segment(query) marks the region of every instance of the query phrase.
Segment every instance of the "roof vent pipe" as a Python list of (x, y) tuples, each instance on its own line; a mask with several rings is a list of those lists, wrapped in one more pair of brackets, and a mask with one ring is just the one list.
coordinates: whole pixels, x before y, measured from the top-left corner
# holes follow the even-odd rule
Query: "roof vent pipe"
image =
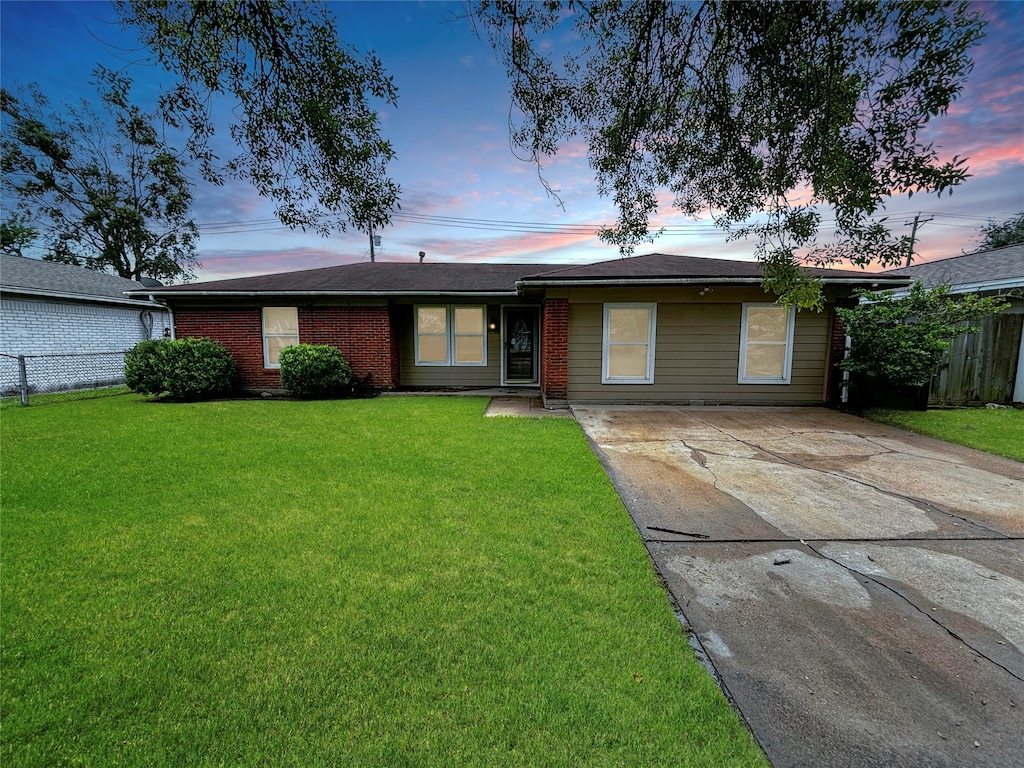
[(426, 255), (424, 251), (419, 251), (419, 263), (423, 263), (425, 256)]

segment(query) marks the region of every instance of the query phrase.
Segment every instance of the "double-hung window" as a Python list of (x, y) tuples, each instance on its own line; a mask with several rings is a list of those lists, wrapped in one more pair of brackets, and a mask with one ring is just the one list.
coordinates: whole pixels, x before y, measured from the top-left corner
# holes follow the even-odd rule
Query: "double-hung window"
[(266, 368), (280, 368), (279, 356), (282, 349), (299, 343), (297, 312), (297, 307), (263, 307), (262, 314), (264, 364)]
[(602, 357), (602, 384), (654, 384), (656, 303), (609, 303), (604, 305)]
[(486, 365), (486, 307), (471, 305), (420, 305), (415, 307), (415, 353), (416, 365), (431, 366), (477, 366)]
[(772, 303), (744, 303), (742, 307), (742, 317), (738, 383), (743, 384), (790, 384), (791, 375), (795, 316), (795, 307), (788, 308)]

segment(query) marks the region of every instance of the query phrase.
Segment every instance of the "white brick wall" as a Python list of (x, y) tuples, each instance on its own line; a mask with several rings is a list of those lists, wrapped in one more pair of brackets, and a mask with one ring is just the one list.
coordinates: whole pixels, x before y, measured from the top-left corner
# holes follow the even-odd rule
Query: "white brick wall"
[[(26, 361), (30, 391), (43, 392), (123, 383), (123, 355), (88, 355), (92, 353), (122, 353), (143, 339), (162, 337), (164, 328), (171, 325), (168, 311), (142, 307), (105, 305), (40, 298), (16, 298), (4, 296), (0, 302), (0, 354), (11, 357), (0, 357), (0, 395), (9, 396), (17, 391), (19, 377), (16, 356), (73, 355), (77, 357), (30, 358)], [(152, 314), (151, 332), (147, 334), (140, 316), (144, 311)]]
[(160, 309), (146, 310), (142, 307), (91, 304), (38, 298), (12, 298), (4, 297), (0, 303), (0, 353), (8, 355), (71, 354), (94, 352), (123, 351), (148, 337), (139, 316), (142, 311), (151, 311), (153, 319), (151, 337), (160, 339), (164, 328), (170, 325), (169, 313)]

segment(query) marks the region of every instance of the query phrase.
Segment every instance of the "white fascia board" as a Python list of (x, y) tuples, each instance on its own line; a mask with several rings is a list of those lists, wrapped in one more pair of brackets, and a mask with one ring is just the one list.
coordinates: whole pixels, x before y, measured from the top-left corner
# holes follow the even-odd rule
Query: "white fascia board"
[[(10, 295), (16, 294), (20, 295), (53, 298), (103, 304), (112, 304), (156, 308), (160, 306), (148, 300), (140, 299), (122, 298), (62, 292), (50, 291), (28, 288), (21, 288), (12, 286), (0, 289), (2, 293)], [(134, 290), (125, 294), (135, 294)], [(143, 290), (138, 293), (145, 293)]]
[[(951, 284), (949, 293), (953, 295), (993, 291), (1007, 290), (1017, 288), (1024, 288), (1024, 277), (1016, 277), (996, 280), (981, 281), (970, 283)], [(907, 290), (898, 290), (893, 293), (897, 297), (907, 294)]]

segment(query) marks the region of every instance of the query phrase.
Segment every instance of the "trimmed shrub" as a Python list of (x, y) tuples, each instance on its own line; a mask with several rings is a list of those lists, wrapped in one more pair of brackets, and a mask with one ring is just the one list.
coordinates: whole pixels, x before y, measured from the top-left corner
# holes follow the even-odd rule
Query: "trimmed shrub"
[(157, 396), (165, 394), (179, 400), (196, 400), (209, 398), (232, 391), (237, 385), (237, 372), (234, 362), (227, 350), (208, 338), (186, 338), (172, 340), (149, 340), (141, 342), (126, 353), (125, 364), (126, 385), (134, 392)]
[(237, 372), (234, 361), (227, 350), (209, 338), (186, 337), (168, 342), (164, 350), (164, 390), (173, 398), (184, 400), (206, 399), (235, 390), (237, 383)]
[(164, 391), (165, 367), (164, 356), (169, 340), (163, 339), (141, 341), (125, 354), (125, 383), (133, 392), (151, 395), (159, 395)]
[(301, 397), (322, 397), (335, 396), (345, 393), (353, 382), (352, 370), (337, 348), (329, 345), (298, 344), (283, 348), (279, 357), (282, 387), (292, 394)]

